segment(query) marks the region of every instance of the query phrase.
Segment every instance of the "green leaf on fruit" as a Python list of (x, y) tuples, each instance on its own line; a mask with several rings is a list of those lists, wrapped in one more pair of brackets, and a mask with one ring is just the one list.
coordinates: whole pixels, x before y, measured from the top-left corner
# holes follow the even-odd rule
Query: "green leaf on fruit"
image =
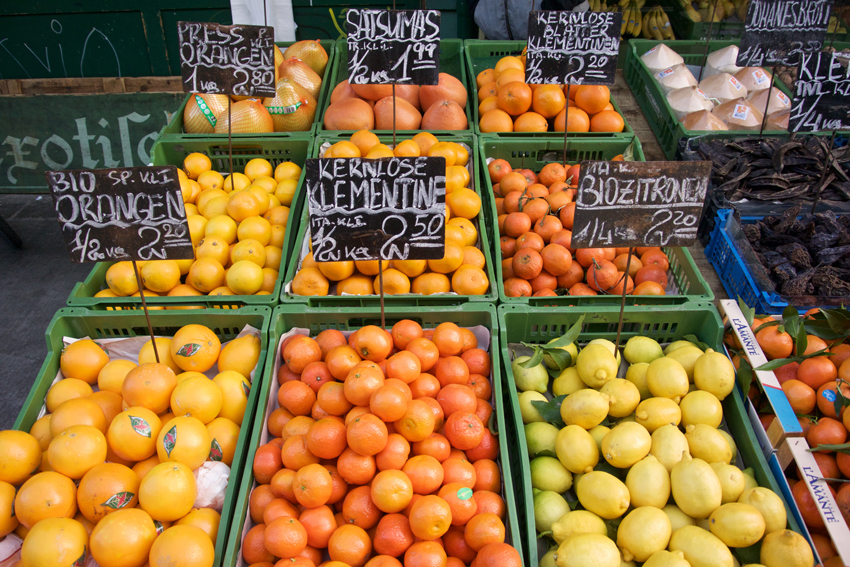
[(746, 358), (740, 357), (740, 366), (736, 373), (737, 382), (744, 396), (747, 396), (754, 376), (753, 370)]
[(825, 349), (820, 350), (806, 355), (793, 356), (788, 358), (775, 359), (754, 369), (756, 370), (761, 371), (775, 370), (793, 362), (802, 362), (803, 360), (817, 356), (830, 356), (834, 354)]
[(739, 295), (737, 299), (738, 306), (742, 313), (745, 319), (750, 326), (752, 325), (755, 314), (755, 309), (748, 306)]
[(823, 309), (819, 312), (824, 315), (824, 317), (833, 331), (840, 334), (845, 337), (850, 335), (850, 312), (842, 308), (840, 309)]
[(549, 355), (552, 359), (558, 368), (558, 373), (569, 367), (572, 363), (572, 355), (567, 351), (560, 348), (551, 348), (543, 347), (544, 354)]
[(582, 325), (586, 315), (581, 315), (578, 319), (563, 336), (547, 345), (550, 348), (564, 347), (568, 346), (576, 341), (580, 334)]
[(692, 343), (702, 350), (705, 351), (710, 348), (710, 345), (700, 341), (694, 334), (684, 335), (684, 339)]
[(742, 548), (732, 548), (732, 550), (741, 565), (759, 564), (760, 559), (761, 541), (751, 546)]
[[(798, 356), (803, 356), (808, 346), (808, 342), (806, 330), (804, 325), (800, 325), (797, 319), (797, 328), (795, 345), (796, 344), (795, 354)], [(793, 337), (795, 333), (791, 333)]]
[(846, 443), (844, 444), (827, 444), (819, 445), (815, 447), (807, 449), (808, 452), (829, 451), (850, 454), (850, 443)]
[(543, 349), (538, 346), (534, 345), (529, 345), (522, 343), (523, 345), (534, 349), (534, 353), (532, 357), (528, 360), (520, 364), (521, 367), (525, 369), (529, 369), (534, 367), (542, 363), (543, 357)]
[(547, 531), (538, 534), (537, 539), (539, 539), (553, 535), (551, 531)]
[(560, 428), (565, 426), (561, 418), (560, 409), (561, 403), (566, 397), (566, 395), (562, 395), (552, 399), (547, 402), (536, 400), (531, 401), (531, 403), (540, 414), (544, 421), (548, 422)]
[(752, 331), (754, 335), (763, 329), (769, 328), (769, 327), (781, 325), (779, 321), (771, 320), (773, 321), (768, 321), (761, 324)]
[(570, 509), (571, 510), (573, 511), (579, 508), (580, 502), (578, 501), (567, 501), (568, 505)]
[(821, 318), (816, 320), (807, 320), (803, 321), (803, 324), (806, 329), (807, 333), (818, 337), (826, 341), (843, 340), (847, 335), (833, 330), (828, 322), (825, 319)]

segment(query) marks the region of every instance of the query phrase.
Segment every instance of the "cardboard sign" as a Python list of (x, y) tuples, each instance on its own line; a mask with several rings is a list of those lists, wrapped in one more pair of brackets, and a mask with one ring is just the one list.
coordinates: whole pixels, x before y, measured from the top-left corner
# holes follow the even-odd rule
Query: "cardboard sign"
[(850, 58), (840, 57), (841, 53), (802, 54), (789, 119), (789, 132), (808, 132), (824, 130), (850, 130), (850, 71)]
[(349, 80), (349, 84), (390, 84), (437, 85), (439, 71), (440, 12), (436, 10), (404, 10), (398, 11), (367, 9), (349, 9), (346, 13)]
[(194, 253), (176, 169), (174, 166), (107, 169), (50, 171), (45, 174), (71, 260), (80, 263), (104, 261), (191, 259)]
[(571, 246), (575, 248), (651, 246), (689, 246), (694, 242), (706, 195), (711, 162), (627, 162), (585, 161), (581, 164)]
[(181, 70), (184, 92), (223, 94), (246, 96), (275, 97), (274, 31), (273, 27), (238, 25), (223, 25), (212, 23), (179, 21), (178, 34)]
[(526, 84), (571, 84), (614, 85), (620, 42), (620, 33), (623, 16), (622, 12), (602, 12), (532, 11), (529, 16), (526, 70)]
[(438, 259), (444, 257), (445, 235), (445, 157), (394, 157), (379, 159), (346, 158), (342, 159), (308, 159), (305, 166), (311, 240), (314, 259), (318, 262), (350, 260)]
[(797, 65), (802, 53), (816, 53), (822, 50), (827, 29), (833, 0), (750, 0), (736, 64), (740, 66)]

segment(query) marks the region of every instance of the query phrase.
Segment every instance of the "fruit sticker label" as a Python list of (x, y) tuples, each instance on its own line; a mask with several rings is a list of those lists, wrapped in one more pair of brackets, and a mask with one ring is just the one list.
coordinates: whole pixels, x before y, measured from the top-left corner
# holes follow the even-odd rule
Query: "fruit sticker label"
[(159, 536), (164, 532), (165, 528), (162, 523), (157, 520), (154, 520), (155, 529), (158, 537)]
[(734, 76), (730, 76), (729, 81), (733, 86), (736, 90), (740, 90), (744, 87), (743, 86)]
[(733, 117), (740, 120), (746, 120), (749, 115), (749, 109), (746, 105), (742, 104), (736, 104), (733, 114)]
[(215, 116), (212, 111), (206, 103), (206, 102), (199, 94), (194, 94), (195, 100), (198, 107), (202, 112), (205, 117), (212, 127), (215, 128), (217, 121)]
[(164, 449), (168, 457), (170, 457), (170, 454), (173, 450), (176, 444), (177, 439), (177, 435), (176, 424), (167, 432), (163, 439), (163, 443)]
[(223, 452), (221, 447), (218, 441), (214, 437), (211, 443), (211, 448), (209, 456), (209, 460), (218, 462), (222, 461), (223, 456)]
[(758, 69), (752, 72), (752, 76), (756, 82), (756, 83), (760, 85), (769, 82), (769, 79), (766, 74), (762, 69)]
[(708, 98), (707, 94), (702, 91), (702, 90), (698, 88), (696, 89), (697, 93), (698, 93), (705, 98), (708, 99)]
[(100, 505), (117, 510), (125, 507), (132, 501), (135, 496), (132, 492), (125, 491), (117, 493), (112, 496), (105, 502)]
[(789, 104), (790, 103), (790, 99), (785, 94), (778, 90), (777, 94), (778, 98), (785, 104)]
[(457, 497), (461, 500), (466, 501), (473, 497), (473, 491), (467, 487), (463, 487), (457, 491)]
[(673, 68), (669, 68), (660, 72), (656, 75), (659, 80), (663, 79), (670, 75), (674, 73), (674, 72)]
[(266, 107), (266, 108), (270, 114), (281, 115), (291, 114), (297, 111), (303, 103), (300, 101), (293, 105), (282, 107), (278, 106)]
[(71, 567), (84, 567), (86, 562), (87, 551), (84, 545), (84, 549), (82, 554), (75, 562), (71, 564)]
[(197, 353), (201, 349), (201, 345), (196, 343), (186, 343), (178, 350), (176, 354), (180, 356), (186, 357), (190, 357)]
[(241, 384), (242, 386), (243, 394), (244, 392), (246, 398), (248, 398), (250, 394), (250, 388), (248, 384), (243, 381)]
[(150, 424), (143, 418), (130, 415), (129, 417), (131, 426), (135, 433), (148, 438), (151, 438), (152, 432)]

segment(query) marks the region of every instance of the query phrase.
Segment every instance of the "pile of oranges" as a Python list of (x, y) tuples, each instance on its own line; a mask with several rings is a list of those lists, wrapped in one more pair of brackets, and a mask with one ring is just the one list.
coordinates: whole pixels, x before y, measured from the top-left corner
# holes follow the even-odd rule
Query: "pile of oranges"
[(518, 551), (505, 542), (505, 504), (502, 498), (498, 440), (487, 427), (492, 412), (491, 361), (471, 331), (446, 322), (426, 331), (412, 320), (401, 320), (388, 331), (376, 326), (364, 326), (346, 338), (339, 330), (324, 330), (314, 338), (296, 333), (280, 342), (278, 404), (266, 420), (270, 441), (257, 449), (252, 467), (256, 484), (248, 502), (253, 526), (243, 534), (241, 553), (246, 564), (351, 567), (415, 567), (434, 566), (521, 567)]
[[(21, 558), (23, 566), (83, 565), (89, 555), (102, 567), (161, 567), (178, 564), (182, 567), (210, 567), (213, 563), (215, 542), (219, 531), (220, 513), (211, 507), (194, 507), (200, 494), (196, 477), (201, 468), (224, 467), (214, 461), (232, 465), (251, 383), (248, 379), (260, 356), (260, 338), (250, 333), (222, 347), (219, 338), (204, 325), (185, 325), (171, 338), (157, 338), (158, 364), (150, 341), (139, 351), (138, 363), (110, 357), (107, 350), (88, 338), (74, 342), (64, 349), (60, 358), (61, 378), (48, 390), (45, 403), (47, 413), (33, 424), (30, 432), (10, 430), (0, 432), (0, 538), (13, 532), (23, 540)], [(217, 365), (218, 374), (212, 380), (203, 374)]]
[[(186, 260), (155, 260), (138, 263), (145, 296), (218, 296), (271, 294), (278, 279), (289, 212), (301, 173), (301, 167), (291, 162), (282, 162), (274, 169), (268, 160), (260, 158), (250, 160), (245, 166), (244, 173), (233, 173), (233, 180), (213, 170), (210, 158), (202, 153), (192, 153), (185, 158), (183, 168), (178, 170), (190, 234), (195, 251), (195, 258)], [(131, 262), (117, 262), (108, 269), (106, 276), (107, 288), (97, 293), (96, 297), (139, 296), (139, 288)]]
[(609, 87), (596, 85), (547, 85), (525, 84), (525, 55), (519, 57), (507, 56), (499, 60), (494, 69), (486, 69), (477, 75), (479, 126), (482, 133), (501, 132), (563, 132), (566, 126), (567, 132), (622, 132), (625, 126), (624, 120), (611, 104)]
[[(850, 398), (850, 345), (841, 341), (826, 341), (812, 334), (806, 334), (807, 341), (803, 356), (820, 352), (824, 353), (804, 359), (797, 358), (797, 339), (772, 317), (754, 318), (752, 327), (757, 341), (768, 360), (790, 359), (787, 363), (773, 371), (798, 419), (811, 449), (824, 445), (841, 445), (848, 441), (850, 426), (850, 415), (838, 392), (846, 399)], [(836, 555), (818, 510), (818, 503), (813, 500), (804, 482), (789, 477), (793, 496), (825, 565), (832, 565), (828, 560)], [(829, 479), (850, 479), (850, 453), (822, 449), (813, 453), (823, 477)], [(850, 522), (850, 482), (827, 482), (828, 486), (846, 522)], [(753, 384), (748, 395), (758, 409), (762, 424), (767, 429), (775, 418), (767, 401), (763, 399), (757, 387)], [(740, 345), (734, 335), (727, 335), (726, 341), (730, 348), (740, 350)], [(813, 309), (805, 314), (803, 321), (812, 317), (819, 310)], [(737, 357), (733, 360), (738, 366), (741, 360)], [(836, 414), (836, 407), (842, 408)]]
[(629, 295), (665, 295), (668, 281), (669, 258), (659, 247), (638, 247), (629, 263), (629, 248), (595, 248), (573, 249), (571, 245), (574, 212), (580, 165), (564, 166), (556, 162), (545, 165), (538, 174), (529, 169), (515, 170), (503, 158), (489, 162), (488, 170), (493, 187), (498, 218), (503, 286), (507, 297), (556, 296), (559, 290), (568, 295), (596, 295), (603, 293), (622, 295), (624, 284)]
[[(385, 295), (411, 293), (425, 295), (452, 292), (462, 295), (483, 295), (491, 285), (485, 269), (486, 263), (485, 255), (478, 246), (479, 238), (476, 220), (481, 210), (481, 196), (474, 190), (469, 188), (470, 176), (467, 166), (470, 158), (467, 148), (457, 142), (440, 142), (433, 134), (422, 132), (410, 139), (401, 141), (392, 150), (373, 133), (364, 129), (353, 134), (348, 141), (343, 140), (332, 145), (323, 153), (324, 158), (344, 158), (365, 157), (369, 159), (392, 157), (442, 157), (446, 159), (446, 198), (445, 250), (443, 258), (431, 260), (403, 260), (383, 261), (383, 286)], [(302, 259), (300, 267), (292, 281), (291, 293), (301, 296), (327, 296), (331, 291), (331, 284), (335, 282), (334, 294), (371, 295), (380, 293), (378, 260), (363, 261), (315, 262), (311, 250)]]

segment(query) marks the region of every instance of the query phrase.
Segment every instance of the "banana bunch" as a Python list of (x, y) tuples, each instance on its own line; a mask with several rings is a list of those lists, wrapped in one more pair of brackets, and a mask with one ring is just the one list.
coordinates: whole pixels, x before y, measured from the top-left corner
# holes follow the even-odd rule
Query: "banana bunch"
[(609, 6), (608, 8), (607, 0), (588, 0), (590, 7), (591, 11), (596, 12), (606, 12), (610, 11)]
[(649, 24), (641, 10), (646, 0), (620, 0), (619, 3), (623, 9), (623, 24), (621, 30), (621, 35), (624, 39), (627, 35), (633, 37), (642, 37), (642, 31)]
[(836, 16), (832, 15), (829, 20), (828, 27), (828, 33), (835, 33), (836, 31), (839, 33), (846, 33), (847, 31), (846, 29), (836, 17)]
[[(745, 20), (748, 7), (749, 0), (695, 0), (693, 4), (690, 0), (678, 0), (686, 16), (694, 22), (711, 22), (709, 21), (719, 22), (731, 18), (736, 17), (743, 22)], [(693, 8), (695, 3), (697, 8)]]
[(669, 20), (663, 9), (659, 6), (654, 6), (643, 16), (642, 35), (645, 39), (664, 40), (671, 40), (675, 39)]

